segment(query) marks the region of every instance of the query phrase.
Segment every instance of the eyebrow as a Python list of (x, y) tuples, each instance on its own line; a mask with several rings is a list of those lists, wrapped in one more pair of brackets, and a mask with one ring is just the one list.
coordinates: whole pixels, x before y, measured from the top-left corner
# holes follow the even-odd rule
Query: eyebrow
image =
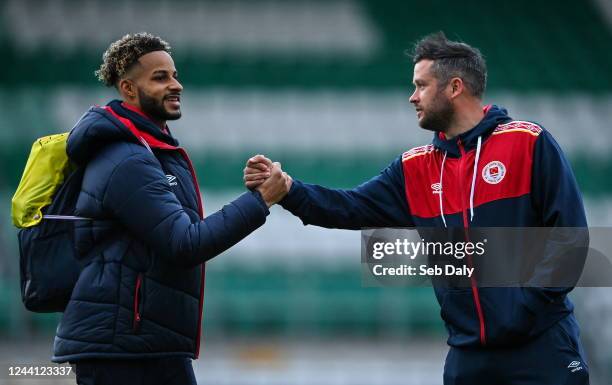
[(156, 70), (154, 71), (153, 71), (152, 75), (159, 74), (165, 74), (163, 75), (170, 73), (176, 74), (177, 72), (176, 70), (171, 72), (171, 71), (167, 70)]

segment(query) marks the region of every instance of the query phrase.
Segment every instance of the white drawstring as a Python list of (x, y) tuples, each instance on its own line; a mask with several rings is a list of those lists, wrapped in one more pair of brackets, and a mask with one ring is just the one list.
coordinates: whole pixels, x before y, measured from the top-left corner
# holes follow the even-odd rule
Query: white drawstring
[(473, 176), (471, 185), (470, 200), (470, 223), (473, 219), (474, 215), (474, 201), (475, 185), (477, 173), (479, 159), (481, 148), (481, 136), (479, 136), (477, 140), (477, 146), (475, 160), (474, 165)]
[[(477, 145), (474, 166), (470, 195), (470, 223), (473, 219), (474, 215), (474, 200), (475, 188), (478, 165), (481, 149), (481, 145), (482, 141), (480, 135), (477, 140)], [(445, 151), (441, 166), (440, 173), (440, 188), (439, 199), (440, 213), (445, 229), (447, 226), (443, 209), (443, 176), (444, 166), (447, 155), (447, 151)]]
[(445, 229), (447, 226), (443, 210), (443, 197), (442, 199), (443, 191), (443, 174), (444, 166), (447, 155), (447, 151), (445, 151), (440, 171), (440, 183), (439, 181), (440, 189), (439, 198), (440, 212)]

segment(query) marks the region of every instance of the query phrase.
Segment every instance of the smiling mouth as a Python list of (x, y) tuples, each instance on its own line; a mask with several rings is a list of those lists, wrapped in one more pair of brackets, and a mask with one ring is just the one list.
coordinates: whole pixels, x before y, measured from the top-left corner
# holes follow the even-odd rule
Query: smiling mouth
[(165, 98), (165, 101), (169, 102), (173, 107), (178, 108), (180, 107), (180, 95), (170, 95)]

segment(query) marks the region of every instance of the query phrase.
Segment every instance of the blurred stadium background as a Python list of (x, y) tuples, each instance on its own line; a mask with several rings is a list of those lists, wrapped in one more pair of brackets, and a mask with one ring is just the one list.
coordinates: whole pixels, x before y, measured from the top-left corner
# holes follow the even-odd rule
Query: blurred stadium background
[[(298, 179), (336, 187), (352, 187), (374, 175), (406, 149), (430, 142), (430, 134), (419, 129), (408, 98), (412, 91), (412, 64), (404, 52), (421, 36), (438, 30), (481, 48), (489, 65), (489, 82), (485, 102), (506, 106), (513, 117), (540, 122), (554, 134), (571, 160), (586, 200), (590, 226), (612, 226), (612, 2), (605, 0), (520, 0), (492, 3), (488, 1), (276, 0), (184, 1), (72, 0), (54, 1), (4, 0), (0, 2), (0, 103), (3, 117), (0, 121), (0, 299), (0, 363), (47, 363), (58, 314), (40, 315), (24, 312), (20, 301), (15, 230), (10, 223), (10, 201), (35, 137), (67, 131), (91, 104), (103, 104), (114, 96), (113, 90), (102, 88), (93, 75), (108, 44), (128, 32), (148, 31), (159, 35), (171, 43), (184, 90), (182, 119), (171, 124), (174, 133), (191, 154), (202, 185), (206, 211), (211, 213), (242, 192), (242, 168), (247, 157), (260, 152), (282, 162), (284, 169)], [(359, 233), (303, 227), (299, 220), (275, 208), (266, 225), (243, 243), (208, 263), (205, 301), (203, 358), (195, 363), (200, 384), (442, 384), (445, 333), (431, 288), (363, 288), (360, 280)], [(573, 293), (595, 384), (612, 384), (612, 288), (581, 288)]]

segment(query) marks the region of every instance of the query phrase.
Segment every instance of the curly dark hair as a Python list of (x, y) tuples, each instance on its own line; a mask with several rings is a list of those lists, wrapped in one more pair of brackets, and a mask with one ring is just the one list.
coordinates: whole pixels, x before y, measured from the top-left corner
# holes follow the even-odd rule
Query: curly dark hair
[(462, 42), (448, 40), (442, 31), (424, 37), (415, 44), (412, 56), (414, 64), (424, 59), (433, 60), (434, 64), (432, 68), (437, 78), (440, 82), (440, 86), (446, 86), (452, 77), (461, 77), (469, 91), (475, 96), (481, 99), (486, 88), (487, 74), (487, 69), (485, 59), (478, 49)]
[(145, 32), (133, 34), (127, 34), (120, 39), (110, 44), (110, 45), (103, 55), (103, 62), (100, 67), (95, 73), (98, 79), (106, 86), (116, 86), (118, 82), (126, 73), (138, 60), (142, 56), (148, 53), (156, 51), (165, 51), (170, 53), (171, 46), (159, 37)]

